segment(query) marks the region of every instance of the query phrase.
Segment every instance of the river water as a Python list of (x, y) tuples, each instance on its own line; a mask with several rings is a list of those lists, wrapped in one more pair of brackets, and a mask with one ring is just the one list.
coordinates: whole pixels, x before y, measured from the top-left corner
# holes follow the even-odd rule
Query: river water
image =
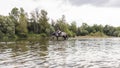
[(120, 38), (91, 38), (87, 39), (72, 39), (64, 41), (54, 41), (56, 40), (51, 41), (47, 40), (35, 41), (34, 42), (30, 41), (23, 41), (11, 42), (3, 43), (5, 42), (0, 42), (0, 68), (120, 68)]

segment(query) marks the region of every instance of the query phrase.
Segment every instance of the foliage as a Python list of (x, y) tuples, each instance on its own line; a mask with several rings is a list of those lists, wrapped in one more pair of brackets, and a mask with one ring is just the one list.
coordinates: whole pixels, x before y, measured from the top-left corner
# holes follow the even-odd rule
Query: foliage
[(102, 32), (98, 31), (100, 32), (92, 33), (90, 33), (90, 36), (99, 37), (106, 37), (106, 35)]
[(103, 29), (104, 33), (109, 36), (114, 36), (114, 32), (116, 31), (116, 28), (112, 26), (106, 25)]
[(69, 24), (68, 23), (66, 20), (64, 15), (63, 14), (61, 18), (56, 20), (57, 21), (51, 20), (53, 21), (49, 22), (49, 18), (46, 16), (48, 15), (47, 11), (43, 10), (41, 10), (39, 11), (38, 9), (34, 11), (30, 14), (28, 14), (23, 10), (25, 9), (21, 8), (20, 9), (15, 7), (15, 8), (12, 9), (8, 16), (6, 16), (0, 15), (0, 40), (14, 39), (19, 38), (28, 38), (32, 37), (33, 39), (33, 37), (37, 38), (42, 37), (46, 37), (51, 36), (51, 34), (55, 31), (59, 29), (60, 30), (65, 32), (71, 37), (75, 37), (76, 35), (79, 36), (84, 36), (88, 35), (93, 36), (111, 36), (120, 37), (120, 27), (115, 27), (108, 25), (102, 26), (104, 25), (99, 25), (95, 24), (92, 26), (91, 26), (86, 23), (82, 23), (82, 25), (78, 27), (76, 26), (76, 22), (74, 21)]

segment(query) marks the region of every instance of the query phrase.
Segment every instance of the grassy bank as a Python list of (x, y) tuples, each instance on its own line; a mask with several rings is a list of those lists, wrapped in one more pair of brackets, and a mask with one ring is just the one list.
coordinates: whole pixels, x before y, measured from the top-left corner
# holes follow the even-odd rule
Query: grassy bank
[(77, 36), (73, 38), (77, 38), (75, 39), (83, 38), (110, 38), (112, 36), (108, 36), (101, 32), (95, 32), (97, 33), (92, 33), (88, 35), (82, 36)]
[[(2, 42), (15, 41), (25, 41), (38, 42), (42, 40), (44, 41), (44, 40), (57, 40), (55, 36), (54, 39), (53, 38), (52, 36), (47, 36), (47, 35), (43, 33), (44, 34), (28, 34), (27, 37), (21, 37), (15, 36), (15, 38), (11, 39), (7, 38), (9, 37), (4, 37), (3, 41), (2, 38), (0, 41)], [(69, 39), (74, 39), (87, 38), (115, 38), (112, 36), (108, 36), (103, 33), (99, 32), (95, 33), (92, 33), (88, 35), (82, 36), (69, 37)], [(65, 40), (61, 37), (59, 37), (59, 40)]]
[(110, 36), (92, 36), (88, 35), (86, 36), (77, 36), (73, 38), (110, 38)]

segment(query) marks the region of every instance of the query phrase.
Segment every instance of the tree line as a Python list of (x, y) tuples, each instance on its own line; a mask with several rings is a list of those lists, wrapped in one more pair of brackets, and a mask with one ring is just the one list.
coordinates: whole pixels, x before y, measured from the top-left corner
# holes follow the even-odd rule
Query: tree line
[(76, 22), (74, 21), (69, 24), (68, 23), (65, 19), (65, 16), (64, 15), (59, 19), (55, 21), (56, 20), (51, 20), (53, 21), (49, 22), (49, 18), (47, 16), (47, 11), (43, 10), (36, 10), (33, 12), (29, 14), (26, 13), (23, 8), (16, 8), (16, 7), (12, 9), (8, 16), (6, 16), (0, 15), (0, 39), (8, 38), (10, 39), (19, 38), (17, 37), (22, 38), (26, 38), (30, 36), (28, 35), (36, 34), (42, 36), (50, 36), (52, 32), (53, 32), (59, 29), (62, 31), (66, 32), (68, 35), (68, 36), (72, 37), (77, 36), (84, 36), (88, 35), (95, 36), (111, 36), (120, 37), (120, 27), (115, 27), (108, 25), (102, 26), (104, 25), (93, 24), (95, 25), (91, 26), (86, 23), (82, 23), (82, 25), (78, 27), (76, 26)]

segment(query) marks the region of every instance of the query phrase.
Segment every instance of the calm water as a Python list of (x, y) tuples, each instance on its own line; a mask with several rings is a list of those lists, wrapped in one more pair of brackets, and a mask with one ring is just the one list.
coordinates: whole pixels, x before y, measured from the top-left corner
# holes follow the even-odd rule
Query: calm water
[(89, 39), (76, 39), (64, 41), (49, 41), (44, 39), (40, 41), (22, 41), (3, 43), (5, 42), (0, 42), (0, 68), (120, 68), (120, 38), (116, 38), (96, 39), (91, 38)]

